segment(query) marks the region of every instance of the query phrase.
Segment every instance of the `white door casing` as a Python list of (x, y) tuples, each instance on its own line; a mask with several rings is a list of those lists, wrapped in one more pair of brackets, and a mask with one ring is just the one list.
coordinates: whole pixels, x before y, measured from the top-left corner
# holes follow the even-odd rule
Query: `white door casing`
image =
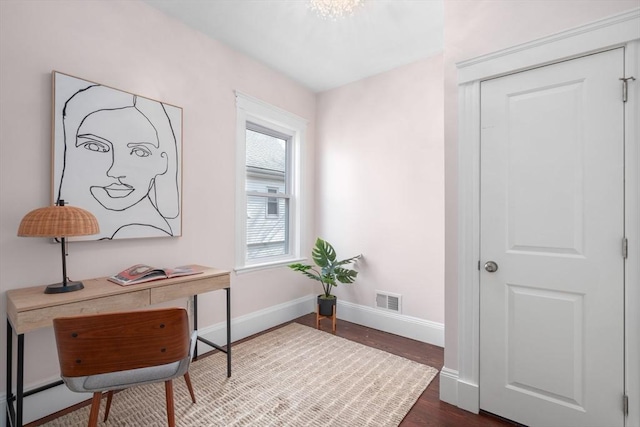
[[(480, 258), (479, 196), (480, 192), (480, 81), (620, 46), (625, 46), (625, 77), (638, 76), (640, 72), (640, 8), (527, 43), (459, 63), (458, 68), (458, 103), (459, 107), (458, 160), (458, 289), (457, 367), (442, 367), (441, 379), (441, 398), (471, 412), (478, 412), (480, 400), (479, 383), (479, 332), (480, 314), (478, 262)], [(625, 261), (625, 276), (627, 285), (625, 299), (625, 321), (627, 325), (625, 332), (625, 385), (629, 400), (629, 413), (625, 425), (633, 427), (640, 426), (640, 336), (637, 332), (640, 328), (640, 223), (640, 122), (640, 85), (637, 80), (629, 85), (629, 98), (625, 108), (625, 231), (629, 244), (629, 256)]]
[(624, 113), (619, 78), (624, 72), (624, 48), (612, 50), (481, 82), (480, 263), (497, 262), (498, 271), (480, 270), (480, 408), (529, 426), (623, 426), (624, 418), (620, 403), (624, 387), (624, 260), (620, 249), (623, 236)]

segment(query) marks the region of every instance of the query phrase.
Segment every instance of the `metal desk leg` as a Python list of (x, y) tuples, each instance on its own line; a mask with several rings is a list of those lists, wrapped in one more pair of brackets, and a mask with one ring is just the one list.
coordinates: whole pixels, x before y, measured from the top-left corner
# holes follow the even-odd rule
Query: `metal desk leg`
[[(227, 293), (227, 348), (222, 347), (215, 343), (210, 341), (204, 337), (198, 336), (198, 340), (224, 353), (227, 353), (227, 378), (231, 378), (231, 288), (223, 288)], [(193, 295), (193, 325), (195, 330), (198, 330), (198, 295)], [(196, 357), (198, 354), (196, 346)]]
[[(8, 427), (22, 427), (23, 423), (24, 377), (24, 334), (17, 334), (18, 345), (17, 352), (17, 370), (16, 395), (14, 396), (12, 392), (13, 360), (13, 339), (14, 331), (9, 321), (7, 321), (7, 340), (6, 381), (7, 388), (6, 392), (7, 396), (6, 402), (7, 406), (6, 411), (6, 419)], [(16, 403), (14, 408), (14, 399)]]
[(226, 292), (226, 306), (227, 340), (227, 378), (231, 377), (231, 324), (230, 326), (231, 318), (231, 309), (230, 286), (229, 288), (225, 288)]
[[(224, 288), (226, 292), (226, 320), (227, 344), (225, 348), (202, 337), (198, 336), (198, 340), (201, 341), (219, 351), (227, 353), (227, 377), (231, 377), (231, 312), (230, 314), (231, 305), (230, 288)], [(197, 330), (197, 296), (194, 294), (194, 329)], [(195, 354), (197, 357), (197, 346)]]
[(7, 320), (6, 352), (6, 425), (8, 427), (14, 426), (15, 420), (13, 408), (12, 382), (13, 370), (12, 362), (13, 358), (13, 329), (9, 321)]
[(16, 422), (15, 427), (23, 427), (23, 410), (24, 388), (24, 334), (18, 334), (17, 363), (16, 399)]
[(6, 423), (7, 427), (23, 427), (24, 398), (48, 389), (64, 384), (62, 380), (55, 381), (30, 390), (26, 392), (24, 390), (24, 334), (17, 334), (17, 362), (16, 385), (16, 392), (14, 396), (12, 388), (13, 374), (13, 339), (14, 331), (10, 323), (7, 321), (7, 349), (6, 372), (7, 397), (6, 402)]
[[(197, 331), (198, 329), (198, 312), (197, 305), (198, 307), (197, 300), (197, 295), (193, 295), (193, 308), (194, 316), (193, 314), (194, 320), (193, 319), (194, 325), (194, 330)], [(196, 340), (194, 352), (194, 357), (197, 358), (198, 354), (198, 340), (196, 337)]]

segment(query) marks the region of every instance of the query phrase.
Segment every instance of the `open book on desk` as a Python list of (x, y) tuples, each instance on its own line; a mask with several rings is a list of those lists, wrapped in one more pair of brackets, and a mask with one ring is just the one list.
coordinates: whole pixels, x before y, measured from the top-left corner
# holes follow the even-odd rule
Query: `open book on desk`
[(123, 286), (131, 285), (155, 280), (192, 275), (202, 273), (202, 271), (189, 266), (184, 266), (172, 268), (157, 268), (142, 264), (136, 264), (117, 274), (108, 278), (108, 280)]

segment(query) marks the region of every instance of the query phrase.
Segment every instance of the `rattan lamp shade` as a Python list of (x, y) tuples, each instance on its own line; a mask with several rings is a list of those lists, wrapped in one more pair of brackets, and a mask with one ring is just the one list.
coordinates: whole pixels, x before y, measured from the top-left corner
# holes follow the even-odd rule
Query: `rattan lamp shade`
[(99, 227), (98, 222), (94, 215), (87, 211), (78, 207), (66, 206), (64, 200), (59, 200), (57, 205), (36, 209), (25, 215), (20, 224), (18, 231), (18, 236), (31, 237), (38, 237), (59, 238), (61, 244), (62, 266), (62, 282), (50, 285), (45, 288), (45, 293), (50, 294), (76, 291), (84, 288), (83, 282), (68, 280), (66, 266), (66, 253), (65, 238), (75, 236), (90, 235), (99, 233)]
[(97, 234), (99, 230), (98, 222), (94, 215), (83, 209), (71, 206), (50, 206), (34, 210), (25, 215), (20, 224), (18, 231), (18, 236), (31, 237), (59, 237), (57, 238)]

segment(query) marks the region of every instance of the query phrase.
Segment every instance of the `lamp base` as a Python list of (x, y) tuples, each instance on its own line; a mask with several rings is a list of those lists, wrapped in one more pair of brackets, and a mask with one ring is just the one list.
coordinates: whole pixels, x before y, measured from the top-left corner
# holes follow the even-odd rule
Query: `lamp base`
[(71, 292), (83, 289), (84, 287), (83, 282), (68, 282), (66, 283), (60, 283), (54, 284), (47, 286), (44, 293), (47, 294), (53, 294)]

